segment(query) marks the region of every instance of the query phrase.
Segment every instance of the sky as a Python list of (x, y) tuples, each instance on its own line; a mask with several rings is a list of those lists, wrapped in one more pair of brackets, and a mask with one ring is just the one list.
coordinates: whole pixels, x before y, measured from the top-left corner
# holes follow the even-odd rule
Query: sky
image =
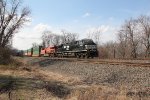
[(69, 32), (77, 33), (79, 35), (79, 39), (88, 38), (87, 34), (88, 32), (92, 32), (98, 29), (101, 29), (100, 38), (101, 43), (105, 43), (109, 41), (116, 41), (117, 39), (117, 30), (119, 30), (119, 27), (123, 24), (125, 20), (127, 20), (131, 18), (136, 18), (141, 15), (150, 15), (150, 0), (24, 0), (23, 2), (23, 6), (28, 6), (31, 10), (31, 15), (29, 16), (30, 22), (26, 23), (24, 27), (18, 32), (20, 33), (16, 33), (13, 39), (13, 47), (24, 50), (30, 48), (32, 45), (32, 43), (36, 43), (40, 44), (41, 40), (42, 32), (46, 30), (49, 30), (57, 34), (61, 34), (61, 30), (65, 30)]

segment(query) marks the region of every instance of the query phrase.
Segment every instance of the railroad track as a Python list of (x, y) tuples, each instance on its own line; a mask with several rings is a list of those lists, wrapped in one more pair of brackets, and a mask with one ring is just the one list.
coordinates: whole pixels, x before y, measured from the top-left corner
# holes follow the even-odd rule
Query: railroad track
[(122, 65), (129, 66), (142, 67), (150, 67), (150, 61), (143, 63), (145, 62), (133, 62), (129, 61), (117, 60), (111, 61), (113, 60), (109, 60), (95, 59), (85, 59), (87, 60), (83, 59), (78, 59), (76, 60), (83, 63), (87, 63), (98, 64), (103, 64), (116, 65)]
[[(120, 59), (97, 59), (99, 58), (91, 59), (85, 59), (71, 58), (53, 58), (43, 57), (39, 57), (43, 59), (44, 58), (59, 60), (66, 60), (74, 62), (86, 63), (95, 64), (102, 64), (117, 65), (123, 65), (128, 66), (143, 67), (150, 67), (150, 60), (128, 60), (124, 59), (126, 60)], [(35, 56), (34, 58), (36, 58)], [(37, 58), (39, 58), (38, 56)]]

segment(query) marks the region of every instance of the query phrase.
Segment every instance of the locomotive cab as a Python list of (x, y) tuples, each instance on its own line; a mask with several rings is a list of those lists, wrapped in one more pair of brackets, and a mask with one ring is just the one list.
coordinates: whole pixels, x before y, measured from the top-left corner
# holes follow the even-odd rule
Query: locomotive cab
[(80, 48), (82, 48), (82, 50), (86, 52), (87, 53), (85, 53), (87, 57), (93, 57), (91, 58), (99, 56), (98, 55), (97, 46), (93, 41), (92, 39), (84, 39), (80, 41), (79, 42)]

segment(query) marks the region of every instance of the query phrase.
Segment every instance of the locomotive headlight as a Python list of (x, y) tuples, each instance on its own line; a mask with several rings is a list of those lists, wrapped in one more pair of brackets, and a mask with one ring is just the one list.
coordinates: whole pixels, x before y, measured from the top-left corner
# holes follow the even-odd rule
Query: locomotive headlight
[(64, 46), (64, 50), (66, 47), (67, 46)]
[(66, 50), (69, 50), (69, 46), (68, 47), (67, 45)]

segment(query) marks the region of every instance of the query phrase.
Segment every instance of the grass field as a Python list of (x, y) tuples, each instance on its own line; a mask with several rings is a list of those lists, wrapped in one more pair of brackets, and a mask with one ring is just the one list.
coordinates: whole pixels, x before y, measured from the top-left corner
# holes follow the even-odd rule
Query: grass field
[[(18, 66), (14, 65), (15, 64), (4, 66), (5, 65), (0, 65), (0, 100), (149, 100), (150, 96), (150, 92), (148, 88), (144, 88), (146, 89), (140, 91), (134, 90), (128, 90), (126, 86), (122, 85), (117, 88), (116, 87), (99, 84), (92, 83), (90, 84), (85, 83), (82, 78), (78, 77), (77, 75), (71, 74), (70, 75), (59, 72), (48, 70), (41, 70), (41, 67), (36, 67), (40, 65), (38, 65), (31, 63), (36, 61), (31, 58), (29, 59), (27, 58), (20, 58), (20, 60), (18, 60), (22, 63)], [(39, 60), (35, 62), (39, 62), (41, 61)], [(30, 59), (30, 64), (28, 62)]]

